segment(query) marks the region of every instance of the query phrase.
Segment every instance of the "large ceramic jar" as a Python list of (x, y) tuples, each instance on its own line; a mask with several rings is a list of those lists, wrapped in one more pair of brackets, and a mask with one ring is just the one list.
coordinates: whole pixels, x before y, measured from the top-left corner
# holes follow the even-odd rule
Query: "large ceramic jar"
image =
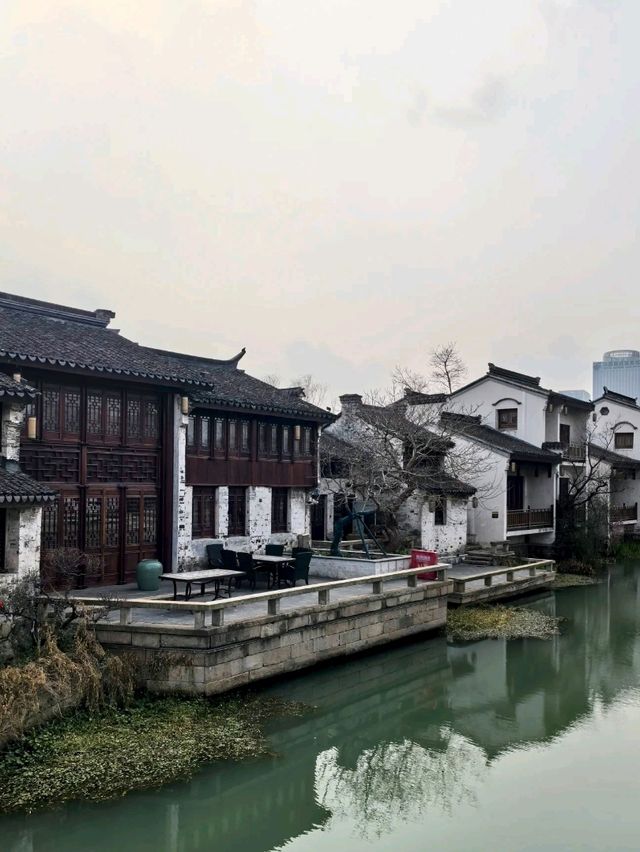
[(163, 571), (161, 562), (156, 559), (143, 559), (138, 564), (136, 568), (136, 577), (139, 590), (147, 591), (157, 591), (160, 587), (160, 576)]

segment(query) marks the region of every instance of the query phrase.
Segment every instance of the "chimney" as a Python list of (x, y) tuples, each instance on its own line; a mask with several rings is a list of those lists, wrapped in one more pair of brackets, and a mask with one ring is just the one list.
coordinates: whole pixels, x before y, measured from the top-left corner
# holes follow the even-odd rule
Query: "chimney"
[(362, 396), (358, 394), (343, 394), (339, 398), (343, 412), (347, 412), (352, 411), (362, 406)]

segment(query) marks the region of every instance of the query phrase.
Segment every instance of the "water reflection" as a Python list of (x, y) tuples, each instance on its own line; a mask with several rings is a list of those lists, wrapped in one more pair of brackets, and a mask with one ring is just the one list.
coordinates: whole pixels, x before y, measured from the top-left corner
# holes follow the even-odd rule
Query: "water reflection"
[(473, 805), (494, 762), (507, 751), (547, 743), (593, 714), (595, 706), (607, 707), (640, 682), (639, 607), (639, 570), (635, 567), (618, 567), (607, 584), (559, 592), (533, 604), (567, 618), (565, 633), (552, 641), (477, 642), (452, 646), (440, 639), (428, 640), (298, 677), (271, 689), (279, 694), (317, 705), (317, 711), (300, 719), (282, 720), (272, 726), (272, 741), (279, 756), (239, 766), (211, 766), (191, 781), (100, 806), (73, 805), (54, 813), (0, 819), (4, 849), (23, 852), (130, 849), (181, 852), (208, 850), (267, 852), (322, 825), (328, 829), (346, 819), (361, 840), (381, 838), (402, 824), (423, 822), (428, 816), (452, 814), (462, 805)]

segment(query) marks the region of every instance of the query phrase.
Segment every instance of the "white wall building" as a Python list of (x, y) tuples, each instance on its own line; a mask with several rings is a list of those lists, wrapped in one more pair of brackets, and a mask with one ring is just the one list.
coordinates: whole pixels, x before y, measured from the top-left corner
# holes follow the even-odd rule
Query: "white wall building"
[(52, 490), (23, 473), (19, 467), (20, 435), (29, 428), (25, 416), (26, 408), (36, 395), (36, 391), (24, 382), (18, 374), (12, 377), (0, 372), (1, 439), (0, 458), (0, 579), (27, 573), (40, 568), (42, 508), (43, 504), (53, 501), (56, 495)]
[[(399, 427), (392, 430), (394, 434), (402, 435), (402, 420), (406, 423), (409, 430), (416, 430), (413, 422), (405, 420), (401, 410), (389, 415), (389, 409), (364, 404), (360, 395), (352, 394), (340, 396), (342, 410), (337, 420), (323, 431), (321, 450), (324, 466), (320, 482), (320, 491), (327, 504), (325, 534), (326, 539), (332, 539), (334, 522), (339, 513), (345, 511), (345, 507), (360, 509), (375, 508), (367, 496), (354, 492), (347, 474), (350, 453), (355, 454), (354, 445), (359, 447), (357, 452), (361, 455), (364, 447), (373, 446), (380, 441), (390, 422), (395, 426), (396, 417)], [(464, 550), (467, 540), (467, 505), (475, 489), (444, 472), (444, 457), (437, 462), (441, 466), (428, 489), (420, 488), (412, 492), (396, 513), (399, 528), (417, 547), (435, 551), (441, 555), (459, 554)], [(403, 450), (402, 439), (394, 437), (397, 455), (397, 467), (402, 467)], [(330, 472), (327, 467), (333, 464), (345, 463), (345, 477), (336, 471)], [(434, 434), (431, 438), (437, 442), (440, 438)]]

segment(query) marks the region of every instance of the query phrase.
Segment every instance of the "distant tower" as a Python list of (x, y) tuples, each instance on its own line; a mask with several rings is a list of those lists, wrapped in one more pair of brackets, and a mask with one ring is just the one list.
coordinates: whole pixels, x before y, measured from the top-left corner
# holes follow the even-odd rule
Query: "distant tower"
[(602, 395), (604, 387), (608, 389), (637, 399), (640, 398), (640, 351), (636, 350), (624, 349), (626, 350), (615, 350), (604, 353), (603, 360), (593, 363), (593, 398), (596, 399)]

